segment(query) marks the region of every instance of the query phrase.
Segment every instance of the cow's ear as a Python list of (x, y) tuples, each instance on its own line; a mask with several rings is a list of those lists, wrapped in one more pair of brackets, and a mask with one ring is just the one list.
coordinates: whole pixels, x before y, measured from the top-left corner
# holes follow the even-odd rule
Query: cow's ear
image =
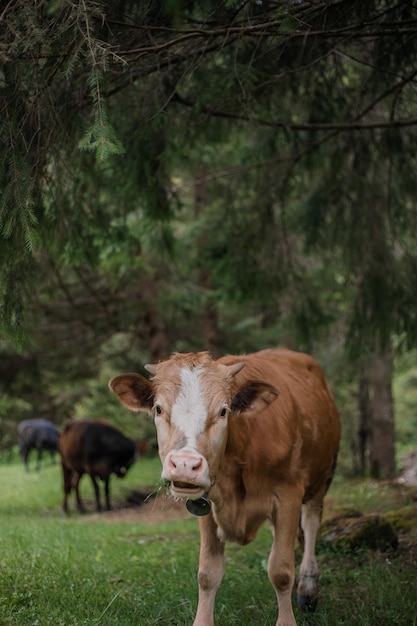
[(242, 414), (250, 416), (258, 414), (262, 411), (278, 397), (279, 393), (278, 389), (271, 384), (257, 381), (247, 381), (244, 386), (240, 388), (232, 398), (232, 406), (231, 404), (232, 413), (238, 414)]
[(110, 389), (126, 407), (133, 411), (137, 411), (144, 410), (150, 412), (153, 406), (154, 400), (154, 394), (153, 385), (144, 377), (136, 373), (126, 373), (112, 378), (108, 384)]

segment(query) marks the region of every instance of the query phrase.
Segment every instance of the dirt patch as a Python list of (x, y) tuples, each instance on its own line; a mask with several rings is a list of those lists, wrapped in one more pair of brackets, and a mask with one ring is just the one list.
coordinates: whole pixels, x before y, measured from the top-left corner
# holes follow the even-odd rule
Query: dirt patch
[(191, 517), (185, 506), (185, 502), (180, 501), (176, 501), (171, 497), (164, 495), (156, 495), (148, 498), (140, 506), (116, 507), (111, 511), (99, 513), (93, 513), (83, 517), (84, 521), (105, 521), (109, 523), (118, 523), (122, 522), (131, 523), (133, 522), (153, 524)]

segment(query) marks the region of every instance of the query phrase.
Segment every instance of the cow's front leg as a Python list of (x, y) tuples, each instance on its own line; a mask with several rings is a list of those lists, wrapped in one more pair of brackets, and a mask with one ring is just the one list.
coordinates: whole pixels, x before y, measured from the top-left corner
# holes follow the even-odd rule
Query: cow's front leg
[(101, 506), (100, 493), (100, 489), (96, 478), (92, 473), (90, 476), (93, 486), (95, 494), (96, 504), (96, 508), (97, 512), (101, 512), (102, 508)]
[(106, 507), (109, 512), (111, 510), (110, 495), (110, 476), (109, 476), (104, 480), (105, 486), (105, 491)]
[(274, 539), (268, 563), (268, 573), (270, 581), (276, 592), (278, 603), (278, 618), (276, 626), (296, 626), (292, 605), (292, 593), (295, 577), (295, 544), (301, 511), (302, 494), (297, 490), (291, 490), (281, 495), (273, 529)]
[(217, 526), (211, 514), (207, 516), (199, 518), (200, 536), (200, 552), (198, 578), (199, 594), (198, 606), (196, 615), (193, 626), (214, 626), (214, 607), (216, 594), (222, 580), (224, 571), (224, 543), (220, 541), (217, 535)]

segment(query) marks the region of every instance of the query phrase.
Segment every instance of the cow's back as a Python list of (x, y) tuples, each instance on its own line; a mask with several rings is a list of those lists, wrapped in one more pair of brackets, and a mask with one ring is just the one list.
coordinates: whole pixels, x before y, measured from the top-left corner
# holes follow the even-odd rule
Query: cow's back
[(118, 462), (122, 465), (135, 456), (135, 444), (120, 432), (117, 428), (103, 420), (86, 420), (73, 420), (66, 425), (60, 437), (59, 448), (63, 462), (77, 471), (90, 471), (91, 465), (99, 459), (105, 461), (108, 456), (111, 460), (111, 466)]
[(87, 424), (85, 446), (85, 454), (86, 458), (89, 462), (93, 461), (97, 458), (102, 458), (108, 455), (116, 462), (124, 463), (135, 454), (135, 446), (132, 440), (127, 437), (115, 427), (103, 421), (97, 420)]
[(40, 419), (32, 419), (24, 420), (18, 424), (17, 431), (20, 440), (37, 447), (49, 447), (56, 448), (60, 434), (59, 428), (53, 423), (45, 419), (38, 418)]

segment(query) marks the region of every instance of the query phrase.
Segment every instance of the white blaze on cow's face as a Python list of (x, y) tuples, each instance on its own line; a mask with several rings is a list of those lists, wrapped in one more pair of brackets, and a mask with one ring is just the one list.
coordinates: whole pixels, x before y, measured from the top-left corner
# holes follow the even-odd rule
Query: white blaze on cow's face
[(180, 372), (181, 384), (180, 390), (172, 408), (171, 420), (172, 424), (182, 432), (187, 440), (187, 445), (196, 449), (198, 436), (203, 432), (207, 421), (208, 411), (202, 390), (200, 378), (203, 371), (199, 368), (193, 370), (183, 367)]
[(177, 390), (169, 407), (169, 394), (165, 393), (163, 386), (156, 391), (154, 409), (159, 451), (163, 466), (161, 478), (170, 482), (171, 493), (178, 497), (197, 498), (209, 491), (226, 443), (229, 408), (226, 393), (228, 385), (221, 384), (217, 389), (214, 381), (201, 366), (196, 368), (180, 367)]

